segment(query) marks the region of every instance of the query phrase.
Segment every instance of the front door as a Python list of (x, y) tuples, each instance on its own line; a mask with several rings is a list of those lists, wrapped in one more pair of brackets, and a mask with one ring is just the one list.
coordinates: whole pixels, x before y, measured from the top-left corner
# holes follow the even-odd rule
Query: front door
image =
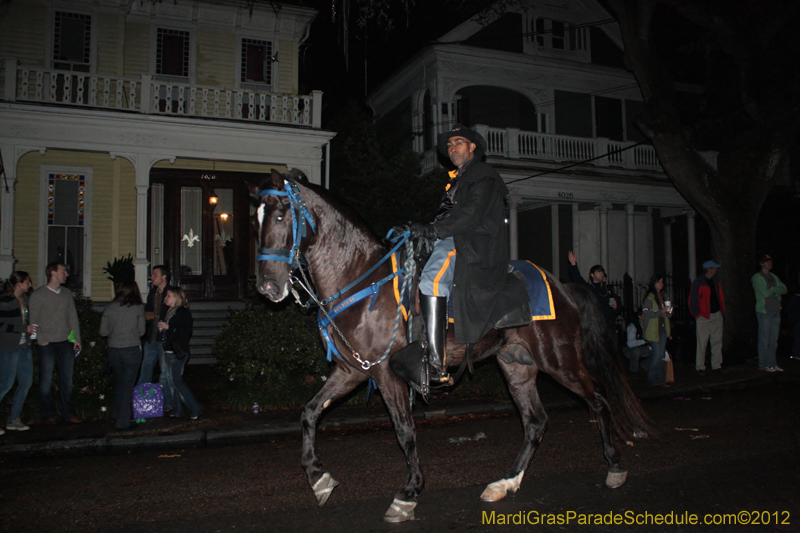
[(244, 298), (247, 287), (247, 280), (251, 262), (250, 243), (252, 239), (249, 220), (250, 206), (247, 182), (240, 177), (215, 175), (201, 177), (199, 172), (181, 171), (154, 171), (151, 176), (151, 264), (166, 264), (171, 273), (171, 283), (182, 287), (190, 300), (223, 300)]

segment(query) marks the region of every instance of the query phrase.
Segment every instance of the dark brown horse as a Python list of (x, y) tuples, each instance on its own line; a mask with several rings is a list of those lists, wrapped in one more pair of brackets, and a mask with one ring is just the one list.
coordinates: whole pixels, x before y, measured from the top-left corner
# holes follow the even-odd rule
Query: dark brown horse
[[(526, 327), (508, 330), (491, 330), (474, 348), (474, 361), (496, 355), (514, 401), (519, 410), (524, 428), (524, 443), (510, 469), (502, 479), (488, 484), (480, 499), (492, 503), (517, 490), (549, 423), (539, 397), (535, 380), (541, 370), (585, 400), (598, 419), (608, 471), (606, 485), (614, 489), (627, 480), (613, 436), (629, 439), (648, 427), (642, 410), (614, 360), (604, 321), (594, 296), (582, 286), (564, 285), (548, 274), (557, 320), (534, 321)], [(257, 213), (259, 256), (257, 267), (257, 290), (275, 302), (283, 300), (290, 292), (290, 276), (303, 255), (307, 261), (309, 274), (321, 300), (329, 299), (379, 262), (387, 252), (385, 245), (354, 215), (338, 204), (323, 188), (300, 183), (276, 172), (262, 185)], [(371, 297), (356, 303), (334, 318), (335, 326), (327, 326), (328, 342), (333, 342), (342, 356), (320, 391), (306, 405), (301, 419), (303, 438), (301, 463), (320, 506), (326, 502), (337, 483), (324, 469), (315, 449), (315, 431), (322, 412), (368, 378), (374, 379), (390, 414), (398, 440), (408, 463), (408, 478), (383, 518), (391, 523), (410, 520), (425, 482), (419, 463), (408, 385), (391, 371), (387, 359), (380, 360), (384, 352), (394, 353), (408, 344), (404, 328), (395, 328), (397, 304), (389, 283)], [(352, 294), (390, 275), (389, 263), (383, 264), (346, 293), (323, 305), (328, 310)], [(465, 346), (454, 344), (451, 330), (447, 346), (447, 364), (458, 366), (465, 356)]]

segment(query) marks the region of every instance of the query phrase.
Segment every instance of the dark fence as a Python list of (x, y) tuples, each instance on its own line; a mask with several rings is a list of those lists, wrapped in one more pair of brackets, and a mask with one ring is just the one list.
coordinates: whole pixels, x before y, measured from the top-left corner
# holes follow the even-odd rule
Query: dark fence
[[(694, 320), (688, 309), (688, 298), (691, 282), (683, 279), (677, 280), (671, 276), (665, 276), (665, 295), (672, 303), (674, 310), (671, 319), (673, 338), (668, 344), (668, 350), (678, 362), (691, 363), (694, 359), (695, 342), (694, 331)], [(624, 309), (617, 319), (617, 330), (621, 347), (625, 345), (625, 326), (628, 321), (634, 318), (637, 310), (641, 308), (648, 291), (647, 284), (635, 284), (626, 272), (622, 280), (610, 281), (609, 285), (614, 293), (622, 299)]]
[[(631, 277), (626, 273), (622, 280), (612, 280), (608, 284), (612, 291), (623, 300), (624, 311), (617, 320), (623, 324), (634, 316), (636, 310), (641, 308), (648, 291), (647, 284), (634, 283)], [(688, 293), (691, 285), (689, 281), (681, 280), (677, 281), (671, 276), (665, 276), (665, 294), (667, 299), (671, 301), (674, 309), (672, 317), (672, 321), (680, 321), (692, 319), (688, 307)]]

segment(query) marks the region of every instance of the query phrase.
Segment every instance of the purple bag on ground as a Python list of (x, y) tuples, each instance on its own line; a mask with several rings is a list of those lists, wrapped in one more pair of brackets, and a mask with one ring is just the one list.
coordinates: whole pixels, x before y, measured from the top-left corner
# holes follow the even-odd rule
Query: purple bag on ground
[(141, 419), (163, 417), (163, 407), (164, 403), (162, 387), (160, 383), (144, 383), (135, 386), (133, 392), (132, 407), (134, 419)]

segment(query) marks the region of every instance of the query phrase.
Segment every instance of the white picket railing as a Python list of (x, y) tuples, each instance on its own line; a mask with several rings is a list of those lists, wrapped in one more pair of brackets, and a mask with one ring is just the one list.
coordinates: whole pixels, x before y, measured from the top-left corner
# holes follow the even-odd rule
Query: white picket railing
[(626, 142), (614, 141), (604, 138), (589, 138), (550, 134), (519, 130), (512, 128), (505, 129), (482, 126), (476, 126), (476, 130), (482, 134), (487, 142), (487, 155), (506, 157), (513, 159), (535, 159), (559, 162), (579, 162), (584, 161), (597, 166), (616, 166), (631, 169), (639, 169), (662, 170), (652, 146)]
[(16, 66), (16, 60), (6, 60), (5, 100), (67, 105), (82, 107), (121, 110), (172, 116), (218, 118), (321, 128), (322, 91), (313, 91), (311, 95), (286, 95), (246, 89), (230, 89), (156, 80), (146, 74), (136, 79)]

